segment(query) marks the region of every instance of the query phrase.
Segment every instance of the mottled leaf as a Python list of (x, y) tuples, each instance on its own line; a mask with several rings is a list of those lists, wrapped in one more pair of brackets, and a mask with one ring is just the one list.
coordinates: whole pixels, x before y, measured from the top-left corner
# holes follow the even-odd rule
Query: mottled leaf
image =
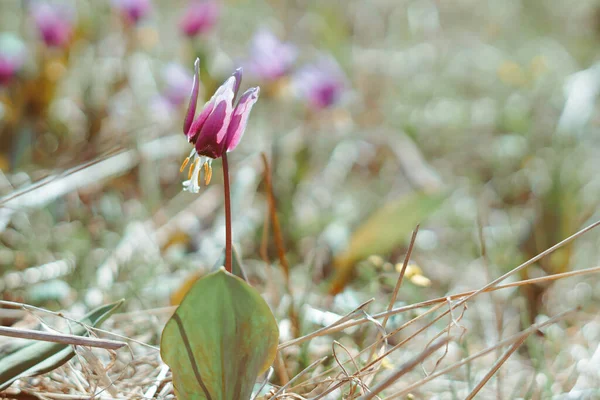
[(279, 332), (275, 319), (267, 304), (257, 291), (244, 281), (221, 269), (198, 280), (191, 288), (174, 314), (164, 328), (161, 340), (161, 357), (170, 367), (173, 373), (173, 383), (179, 399), (246, 400), (250, 398), (257, 377), (272, 365), (277, 349)]

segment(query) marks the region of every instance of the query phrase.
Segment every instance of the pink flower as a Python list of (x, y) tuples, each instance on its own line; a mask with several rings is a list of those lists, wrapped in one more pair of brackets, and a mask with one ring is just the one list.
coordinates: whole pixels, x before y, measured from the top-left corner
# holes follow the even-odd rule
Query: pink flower
[(22, 66), (24, 64), (26, 49), (22, 41), (12, 34), (5, 33), (0, 35), (0, 85), (7, 84), (14, 76)]
[(298, 93), (307, 100), (310, 105), (316, 109), (323, 109), (331, 106), (338, 102), (346, 87), (346, 78), (339, 65), (331, 56), (323, 56), (313, 64), (305, 66), (294, 75), (294, 85)]
[(248, 68), (251, 74), (261, 79), (269, 81), (278, 79), (287, 73), (292, 66), (297, 56), (297, 49), (291, 44), (282, 42), (269, 30), (264, 29), (259, 31), (255, 34), (251, 44), (250, 51), (251, 57), (248, 63)]
[(236, 106), (235, 101), (242, 78), (242, 69), (239, 69), (221, 85), (199, 114), (195, 116), (199, 86), (199, 59), (195, 63), (195, 72), (190, 101), (184, 122), (183, 131), (189, 142), (194, 144), (194, 148), (182, 164), (182, 172), (192, 159), (189, 171), (189, 179), (183, 183), (185, 190), (196, 194), (200, 188), (200, 172), (204, 167), (204, 177), (206, 185), (210, 182), (212, 171), (211, 164), (214, 159), (221, 157), (223, 153), (234, 150), (243, 136), (249, 115), (259, 96), (259, 88), (255, 87), (247, 90), (239, 99)]
[(54, 5), (43, 2), (37, 2), (32, 5), (31, 13), (42, 38), (48, 47), (64, 47), (70, 41), (72, 34), (72, 10), (64, 6)]
[(213, 0), (192, 0), (189, 4), (182, 17), (179, 24), (182, 31), (186, 36), (191, 37), (208, 32), (216, 23), (220, 12), (220, 8), (218, 2)]
[(118, 9), (128, 22), (135, 25), (144, 17), (148, 14), (151, 8), (150, 0), (113, 0), (112, 3), (115, 8)]

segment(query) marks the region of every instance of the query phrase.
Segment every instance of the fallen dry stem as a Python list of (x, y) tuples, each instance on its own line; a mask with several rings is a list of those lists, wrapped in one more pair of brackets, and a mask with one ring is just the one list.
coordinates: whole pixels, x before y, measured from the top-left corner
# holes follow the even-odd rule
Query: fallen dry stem
[(314, 367), (319, 364), (326, 360), (329, 357), (325, 356), (315, 361), (305, 368), (302, 371), (292, 378), (276, 392), (274, 394), (272, 397), (275, 398), (289, 387), (292, 383), (296, 381), (307, 372)]
[[(336, 328), (340, 324), (342, 324), (352, 318), (353, 315), (358, 311), (363, 309), (369, 304), (375, 300), (374, 298), (371, 298), (354, 309), (332, 324), (328, 326), (321, 328), (316, 331), (301, 337), (289, 341), (281, 344), (278, 347), (278, 351), (290, 346), (302, 343), (315, 337), (326, 335), (332, 332), (330, 331)], [(368, 321), (368, 319), (364, 317), (364, 321)], [(336, 333), (339, 330), (335, 330)]]
[(525, 334), (520, 338), (508, 349), (505, 352), (495, 363), (490, 370), (465, 399), (466, 400), (470, 400), (474, 398), (476, 394), (480, 391), (491, 378), (509, 358), (525, 341), (529, 337), (532, 332), (527, 333), (529, 334)]
[(405, 396), (415, 389), (436, 378), (489, 353), (507, 345), (515, 343), (525, 336), (526, 337), (535, 331), (552, 324), (562, 319), (578, 309), (571, 309), (560, 313), (551, 318), (541, 323), (532, 325), (528, 328), (499, 342), (495, 345), (481, 351), (453, 364), (411, 385), (406, 388), (387, 397), (386, 400), (390, 400), (404, 396)]
[(270, 218), (272, 223), (275, 242), (278, 252), (279, 259), (286, 279), (286, 283), (289, 289), (291, 288), (289, 278), (289, 265), (285, 255), (286, 251), (285, 250), (281, 228), (276, 210), (276, 201), (272, 186), (271, 169), (266, 154), (263, 152), (261, 156), (264, 168), (264, 172), (267, 195)]
[[(577, 276), (591, 274), (600, 272), (600, 266), (596, 267), (541, 277), (524, 280), (482, 289), (463, 292), (433, 299), (397, 308), (389, 311), (373, 314), (372, 318), (379, 319), (424, 307), (446, 302), (449, 298), (453, 300), (483, 292), (490, 292), (498, 290), (551, 281)], [(338, 332), (354, 326), (368, 322), (368, 319), (363, 318), (355, 320), (341, 323), (340, 321), (320, 330), (296, 339), (280, 344), (279, 349), (284, 348), (292, 345), (299, 344), (316, 337)], [(455, 307), (461, 304), (456, 304)]]
[[(402, 268), (398, 277), (392, 296), (388, 305), (387, 312), (391, 311), (395, 302), (396, 302), (400, 287), (403, 281), (404, 276), (411, 256), (419, 229), (419, 225), (417, 225), (414, 230), (412, 234), (411, 238), (406, 255), (403, 262)], [(388, 316), (384, 317), (382, 324), (385, 330), (389, 318), (389, 314)]]
[[(388, 312), (392, 310), (395, 303), (408, 265), (414, 246), (419, 228), (418, 224), (413, 231), (406, 255), (403, 262), (402, 268), (400, 272), (389, 303), (387, 310)], [(390, 316), (386, 316), (382, 323), (383, 330), (385, 331), (386, 326)], [(377, 347), (372, 347), (369, 359), (373, 357)], [(378, 333), (376, 341), (383, 336)]]
[(441, 347), (446, 345), (450, 342), (451, 338), (445, 338), (429, 346), (417, 356), (402, 365), (389, 377), (377, 385), (366, 395), (358, 399), (361, 400), (372, 400), (376, 395), (384, 390), (405, 374), (413, 369)]
[(473, 293), (458, 301), (456, 306), (460, 306), (479, 294), (488, 290), (507, 278), (512, 275), (515, 274), (562, 247), (587, 232), (600, 225), (600, 220), (584, 228), (560, 242), (518, 266), (510, 271), (499, 277)]
[(95, 347), (104, 349), (115, 350), (127, 345), (126, 343), (112, 340), (101, 339), (85, 337), (75, 335), (44, 332), (26, 329), (20, 329), (9, 327), (0, 327), (0, 335), (5, 336), (24, 339), (35, 340), (72, 345)]
[[(380, 338), (372, 344), (363, 349), (358, 353), (357, 357), (363, 354), (370, 349), (377, 346), (381, 341), (386, 340), (390, 337), (396, 334), (410, 325), (420, 320), (429, 314), (436, 311), (441, 308), (445, 304), (438, 304), (433, 307), (425, 312), (410, 320), (405, 323), (393, 331), (389, 333), (384, 337)], [(328, 374), (334, 371), (338, 367), (336, 366), (317, 375), (310, 378), (310, 379), (303, 383), (292, 388), (297, 389), (305, 385), (311, 384), (315, 384), (314, 381), (320, 378), (324, 378)], [(370, 363), (366, 368), (370, 368), (371, 365), (373, 365), (382, 359), (376, 359), (374, 363)], [(416, 335), (412, 335), (411, 337), (402, 342), (402, 344), (406, 343), (406, 342)], [(351, 362), (348, 360), (343, 363), (345, 364)], [(442, 317), (438, 317), (434, 322), (435, 322)], [(430, 326), (431, 324), (427, 325)]]

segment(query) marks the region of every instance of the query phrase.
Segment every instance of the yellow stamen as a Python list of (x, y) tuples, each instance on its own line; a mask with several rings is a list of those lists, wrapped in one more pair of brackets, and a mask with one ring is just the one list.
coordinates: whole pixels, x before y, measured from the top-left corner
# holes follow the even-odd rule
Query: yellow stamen
[(204, 165), (206, 166), (204, 167), (208, 167), (207, 168), (208, 173), (206, 174), (205, 175), (205, 185), (207, 185), (210, 183), (212, 175), (212, 168), (208, 163)]
[(197, 179), (198, 185), (201, 186), (201, 175), (199, 172)]
[(198, 159), (194, 160), (190, 166), (188, 173), (188, 179), (191, 179), (192, 174), (196, 164), (196, 163), (200, 161)]
[(183, 171), (189, 162), (190, 161), (190, 157), (186, 157), (186, 158), (183, 162), (180, 168), (180, 173), (183, 172)]
[(205, 177), (207, 176), (208, 172), (208, 164), (206, 161), (203, 166), (204, 168), (204, 173)]

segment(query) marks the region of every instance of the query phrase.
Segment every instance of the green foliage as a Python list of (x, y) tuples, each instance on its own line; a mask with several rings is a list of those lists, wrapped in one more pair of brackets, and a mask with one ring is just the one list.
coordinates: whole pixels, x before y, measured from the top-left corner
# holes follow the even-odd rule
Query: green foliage
[[(75, 354), (73, 347), (69, 345), (45, 342), (35, 342), (8, 355), (0, 360), (0, 391), (5, 389), (12, 384), (15, 380), (29, 376), (37, 375), (48, 372), (59, 367), (72, 358)], [(123, 300), (103, 306), (96, 309), (87, 314), (80, 322), (85, 325), (98, 326), (102, 323), (120, 307), (124, 300)], [(87, 336), (87, 328), (83, 325), (78, 324), (73, 326), (70, 333), (74, 335)]]
[(175, 313), (167, 323), (161, 336), (161, 357), (170, 367), (173, 373), (173, 382), (178, 398), (185, 399), (237, 400), (245, 400), (250, 398), (257, 377), (269, 368), (274, 359), (277, 349), (279, 332), (275, 318), (267, 304), (256, 290), (241, 279), (221, 269), (198, 280), (190, 290)]
[(393, 248), (409, 238), (411, 231), (439, 208), (446, 197), (446, 193), (415, 193), (391, 202), (385, 205), (368, 218), (352, 235), (348, 248), (335, 259), (336, 273), (333, 283), (332, 292), (337, 293), (341, 291), (351, 275), (355, 263), (373, 254), (384, 254), (390, 252)]

